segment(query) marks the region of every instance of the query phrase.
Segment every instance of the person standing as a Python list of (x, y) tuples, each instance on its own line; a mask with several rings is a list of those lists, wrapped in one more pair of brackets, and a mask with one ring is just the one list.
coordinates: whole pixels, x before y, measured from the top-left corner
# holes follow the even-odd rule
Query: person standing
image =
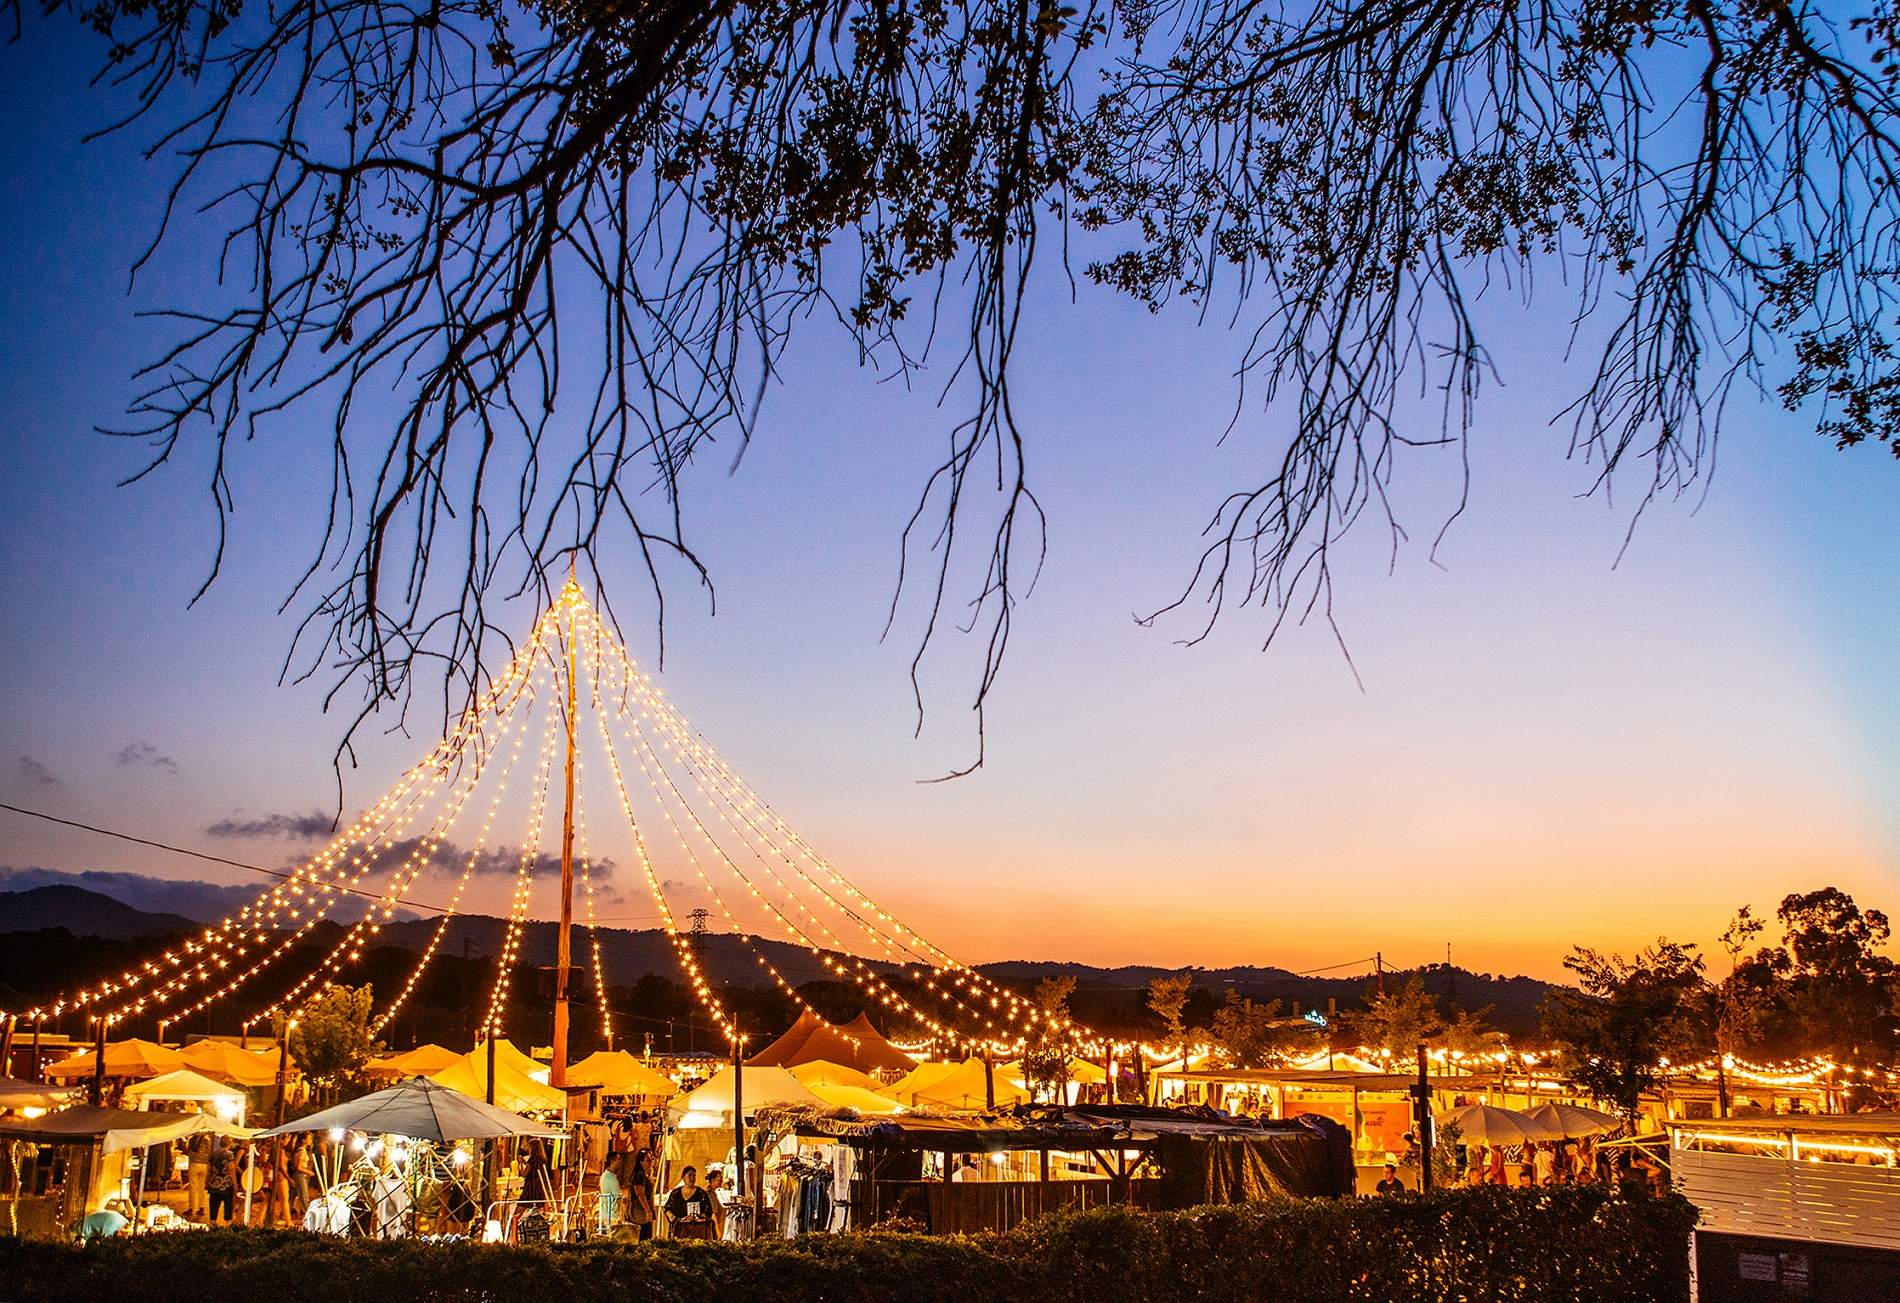
[(599, 1229), (602, 1234), (610, 1234), (618, 1221), (622, 1219), (625, 1207), (624, 1186), (620, 1169), (623, 1156), (617, 1152), (603, 1169), (599, 1179)]
[(532, 1139), (522, 1169), (522, 1184), (520, 1199), (524, 1202), (542, 1201), (551, 1203), (553, 1199), (549, 1178), (549, 1164), (543, 1139), (537, 1137)]
[(307, 1132), (296, 1136), (290, 1155), (290, 1170), (292, 1205), (291, 1213), (293, 1224), (299, 1224), (314, 1195), (315, 1171), (311, 1137)]
[(1533, 1152), (1533, 1171), (1535, 1185), (1546, 1186), (1554, 1183), (1556, 1155), (1550, 1145), (1538, 1145)]
[(627, 1202), (627, 1219), (635, 1226), (639, 1241), (652, 1239), (656, 1214), (653, 1182), (648, 1163), (648, 1155), (643, 1149), (632, 1154), (627, 1176), (623, 1183), (624, 1195)]
[(188, 1137), (186, 1142), (187, 1168), (187, 1200), (186, 1215), (189, 1220), (208, 1216), (207, 1177), (214, 1148), (214, 1138), (211, 1133), (200, 1131)]
[(711, 1240), (714, 1232), (714, 1203), (707, 1190), (697, 1185), (697, 1169), (689, 1165), (682, 1170), (680, 1183), (667, 1195), (663, 1205), (668, 1221), (668, 1229), (671, 1239)]
[(713, 1222), (713, 1238), (724, 1240), (728, 1238), (733, 1225), (729, 1214), (734, 1198), (732, 1187), (727, 1180), (724, 1165), (714, 1164), (707, 1168), (705, 1184), (711, 1199)]
[(235, 1164), (236, 1160), (235, 1147), (218, 1140), (208, 1161), (206, 1179), (207, 1201), (207, 1221), (213, 1225), (228, 1223), (233, 1212), (236, 1177)]
[(284, 1225), (289, 1222), (290, 1180), (288, 1149), (290, 1142), (289, 1137), (281, 1136), (274, 1139), (270, 1147), (268, 1162), (266, 1203), (261, 1220), (263, 1226)]

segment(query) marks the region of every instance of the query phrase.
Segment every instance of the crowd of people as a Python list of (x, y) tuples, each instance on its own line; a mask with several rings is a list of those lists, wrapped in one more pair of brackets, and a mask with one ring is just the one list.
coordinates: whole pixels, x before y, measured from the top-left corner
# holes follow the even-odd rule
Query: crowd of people
[(1589, 1138), (1525, 1143), (1515, 1146), (1491, 1145), (1456, 1146), (1456, 1178), (1460, 1184), (1526, 1187), (1561, 1185), (1619, 1185), (1631, 1181), (1643, 1181), (1659, 1191), (1667, 1181), (1663, 1166), (1638, 1149), (1628, 1147), (1608, 1148), (1598, 1146)]
[[(321, 1193), (318, 1184), (319, 1163), (329, 1158), (329, 1138), (308, 1133), (261, 1141), (234, 1140), (202, 1131), (183, 1141), (184, 1165), (185, 1217), (215, 1225), (236, 1224), (248, 1216), (250, 1224), (266, 1226), (300, 1225), (309, 1203)], [(242, 1195), (247, 1185), (254, 1190), (247, 1215)], [(153, 1170), (163, 1170), (163, 1158), (148, 1158)]]

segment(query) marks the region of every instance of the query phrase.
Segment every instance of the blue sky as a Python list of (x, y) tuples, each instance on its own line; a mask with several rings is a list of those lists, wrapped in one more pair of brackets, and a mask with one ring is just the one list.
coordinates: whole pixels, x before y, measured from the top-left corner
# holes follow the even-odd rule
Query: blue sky
[[(1398, 964), (1455, 954), (1474, 966), (1552, 974), (1571, 942), (1630, 947), (1663, 932), (1711, 940), (1732, 908), (1832, 882), (1890, 908), (1900, 867), (1893, 563), (1900, 540), (1900, 463), (1876, 449), (1839, 454), (1773, 403), (1737, 402), (1705, 497), (1651, 508), (1619, 565), (1633, 493), (1606, 502), (1549, 419), (1586, 379), (1584, 363), (1562, 359), (1564, 299), (1486, 307), (1503, 382), (1485, 394), (1473, 434), (1473, 502), (1431, 562), (1426, 546), (1456, 499), (1456, 460), (1441, 450), (1407, 455), (1397, 484), (1412, 538), (1390, 573), (1376, 528), (1342, 552), (1338, 612), (1364, 691), (1322, 627), (1292, 628), (1268, 651), (1260, 611), (1233, 611), (1204, 645), (1180, 647), (1192, 620), (1142, 629), (1132, 617), (1173, 597), (1198, 551), (1197, 532), (1221, 495), (1269, 462), (1282, 413), (1250, 407), (1224, 444), (1239, 338), (1084, 287), (1074, 308), (1054, 281), (1041, 286), (1016, 393), (1050, 530), (1050, 556), (991, 704), (989, 765), (955, 784), (920, 784), (969, 758), (974, 660), (954, 646), (929, 664), (927, 727), (914, 740), (907, 670), (918, 609), (881, 642), (902, 524), (952, 421), (929, 382), (907, 392), (858, 370), (838, 339), (815, 331), (788, 359), (759, 440), (732, 475), (723, 453), (698, 468), (688, 526), (719, 587), (716, 618), (683, 582), (673, 593), (665, 681), (672, 695), (786, 816), (874, 895), (966, 957), (1315, 966), (1381, 951)], [(135, 487), (115, 484), (140, 464), (137, 448), (92, 432), (117, 421), (161, 330), (136, 311), (204, 294), (200, 258), (164, 257), (130, 294), (126, 274), (156, 218), (160, 176), (125, 139), (78, 143), (103, 114), (82, 88), (87, 55), (75, 42), (30, 41), (7, 50), (0, 104), (14, 127), (0, 143), (0, 334), (15, 362), (0, 379), (0, 732), (3, 799), (271, 863), (288, 848), (208, 837), (218, 819), (327, 807), (340, 718), (321, 713), (323, 683), (277, 686), (292, 626), (276, 609), (318, 538), (325, 464), (321, 432), (283, 422), (234, 461), (237, 508), (225, 576), (191, 609), (214, 538), (202, 446)], [(7, 818), (0, 863), (202, 876), (201, 868)], [(425, 709), (410, 734), (370, 738), (344, 802), (365, 804), (435, 737)], [(651, 660), (651, 632), (623, 561), (629, 638)]]

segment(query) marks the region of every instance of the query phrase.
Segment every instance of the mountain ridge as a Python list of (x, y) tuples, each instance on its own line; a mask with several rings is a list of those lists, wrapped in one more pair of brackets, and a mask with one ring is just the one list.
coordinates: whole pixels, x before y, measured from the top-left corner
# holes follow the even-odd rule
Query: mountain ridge
[[(1376, 973), (1320, 978), (1269, 965), (1167, 966), (1133, 964), (1108, 967), (1071, 961), (1011, 959), (973, 965), (987, 977), (1023, 992), (1050, 975), (1076, 978), (1076, 1015), (1139, 1023), (1150, 1018), (1145, 1006), (1146, 987), (1156, 978), (1187, 972), (1195, 977), (1191, 1021), (1205, 1021), (1218, 994), (1228, 991), (1259, 1000), (1278, 1000), (1295, 1012), (1359, 1008), (1380, 979)], [(96, 936), (123, 941), (187, 935), (216, 920), (146, 910), (85, 886), (56, 884), (0, 893), (0, 933), (63, 928), (74, 936)], [(1417, 977), (1429, 993), (1463, 1009), (1489, 1009), (1492, 1021), (1507, 1032), (1522, 1033), (1536, 1028), (1538, 1008), (1552, 987), (1541, 980), (1520, 976), (1506, 977), (1432, 965), (1412, 970), (1386, 970), (1383, 980), (1394, 983)], [(819, 955), (796, 943), (754, 936), (746, 946), (733, 932), (706, 932), (695, 940), (702, 971), (715, 983), (755, 988), (774, 985), (757, 958), (762, 955), (793, 987), (836, 978)], [(676, 981), (680, 969), (674, 940), (661, 929), (599, 928), (603, 959), (615, 985), (635, 983), (650, 975)], [(470, 913), (449, 918), (439, 948), (445, 954), (491, 955), (499, 952), (508, 927), (507, 919)], [(418, 953), (427, 946), (442, 920), (397, 918), (381, 925), (377, 943)], [(554, 965), (557, 925), (533, 919), (521, 926), (519, 962), (544, 968)], [(338, 937), (347, 924), (327, 921), (312, 931), (312, 943)], [(888, 960), (859, 955), (871, 969), (886, 976), (899, 967)]]

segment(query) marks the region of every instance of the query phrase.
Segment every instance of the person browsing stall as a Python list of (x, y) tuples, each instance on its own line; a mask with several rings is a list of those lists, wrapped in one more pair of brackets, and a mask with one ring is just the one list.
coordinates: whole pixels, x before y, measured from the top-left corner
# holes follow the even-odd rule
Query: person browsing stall
[(669, 1224), (669, 1233), (673, 1239), (711, 1239), (714, 1232), (714, 1203), (710, 1192), (697, 1184), (697, 1169), (691, 1165), (682, 1170), (680, 1182), (667, 1195), (663, 1205)]

